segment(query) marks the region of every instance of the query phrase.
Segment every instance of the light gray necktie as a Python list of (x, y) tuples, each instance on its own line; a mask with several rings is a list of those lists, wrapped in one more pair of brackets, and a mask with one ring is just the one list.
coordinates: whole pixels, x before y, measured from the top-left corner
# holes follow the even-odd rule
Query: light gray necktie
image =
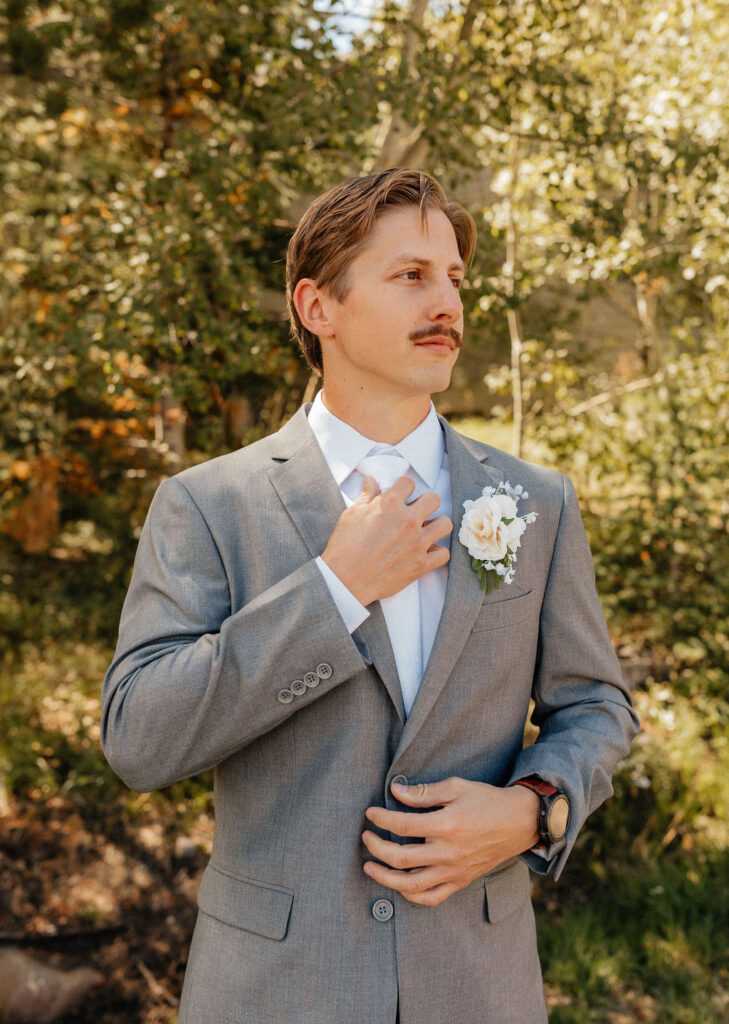
[[(416, 580), (394, 595), (380, 600), (388, 630), (399, 677), (406, 714), (410, 711), (421, 681), (423, 668), (421, 612), (419, 580)], [(380, 444), (375, 446), (368, 455), (355, 467), (365, 476), (374, 476), (382, 492), (388, 488), (400, 477), (408, 474), (411, 465), (394, 448)]]

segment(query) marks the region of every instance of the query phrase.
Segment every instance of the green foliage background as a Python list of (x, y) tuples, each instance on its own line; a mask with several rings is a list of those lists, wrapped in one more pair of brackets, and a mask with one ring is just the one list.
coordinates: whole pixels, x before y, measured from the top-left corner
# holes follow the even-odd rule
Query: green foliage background
[[(0, 581), (2, 735), (0, 757), (6, 796), (40, 802), (61, 791), (93, 818), (100, 803), (132, 812), (98, 752), (91, 708), (113, 639), (136, 540), (159, 477), (272, 431), (316, 385), (289, 338), (283, 303), (283, 260), (288, 239), (309, 198), (347, 176), (393, 165), (421, 166), (439, 176), (476, 216), (481, 238), (465, 295), (471, 345), (489, 352), (491, 404), (466, 428), (507, 445), (520, 395), (515, 442), (529, 458), (555, 463), (575, 480), (593, 546), (598, 585), (616, 644), (635, 680), (644, 729), (616, 779), (616, 796), (586, 827), (564, 883), (539, 891), (542, 950), (553, 1021), (729, 1021), (728, 1003), (729, 627), (728, 447), (729, 401), (729, 92), (724, 65), (729, 29), (725, 0), (563, 0), (441, 4), (419, 0), (374, 4), (371, 14), (336, 0), (255, 0), (246, 4), (197, 0), (7, 0), (0, 7)], [(47, 701), (64, 704), (75, 724), (60, 733), (47, 732)], [(188, 808), (208, 805), (204, 782), (183, 789)]]

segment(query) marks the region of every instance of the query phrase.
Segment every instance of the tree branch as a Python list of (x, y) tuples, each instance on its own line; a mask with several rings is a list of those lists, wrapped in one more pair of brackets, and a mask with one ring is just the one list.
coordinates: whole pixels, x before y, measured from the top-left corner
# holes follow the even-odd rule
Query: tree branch
[(468, 42), (472, 36), (476, 15), (480, 5), (479, 0), (469, 0), (464, 13), (459, 36), (459, 42)]
[(574, 418), (599, 406), (627, 394), (644, 389), (662, 381), (664, 377), (663, 372), (659, 372), (654, 375), (621, 385), (593, 397), (566, 411), (566, 415)]

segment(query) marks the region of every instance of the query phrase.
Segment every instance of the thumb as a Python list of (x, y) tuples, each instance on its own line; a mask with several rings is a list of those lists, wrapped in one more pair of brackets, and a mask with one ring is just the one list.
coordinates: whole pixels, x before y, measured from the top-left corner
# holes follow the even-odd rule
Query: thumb
[(367, 475), (364, 479), (362, 490), (356, 501), (367, 504), (380, 493), (380, 489), (375, 477)]
[(393, 794), (401, 803), (414, 807), (427, 807), (442, 806), (455, 798), (454, 785), (455, 779), (449, 779), (434, 783), (422, 783), (415, 785), (405, 786), (392, 782), (391, 789)]

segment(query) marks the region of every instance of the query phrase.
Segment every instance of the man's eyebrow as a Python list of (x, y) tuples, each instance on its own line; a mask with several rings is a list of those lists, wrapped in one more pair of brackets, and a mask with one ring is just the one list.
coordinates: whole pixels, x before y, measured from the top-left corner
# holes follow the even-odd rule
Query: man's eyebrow
[[(395, 266), (406, 263), (409, 263), (428, 268), (432, 266), (432, 260), (410, 253), (401, 253), (392, 258), (386, 265), (386, 269), (388, 270)], [(457, 270), (465, 274), (466, 269), (465, 264), (460, 260), (451, 263), (448, 270)]]

